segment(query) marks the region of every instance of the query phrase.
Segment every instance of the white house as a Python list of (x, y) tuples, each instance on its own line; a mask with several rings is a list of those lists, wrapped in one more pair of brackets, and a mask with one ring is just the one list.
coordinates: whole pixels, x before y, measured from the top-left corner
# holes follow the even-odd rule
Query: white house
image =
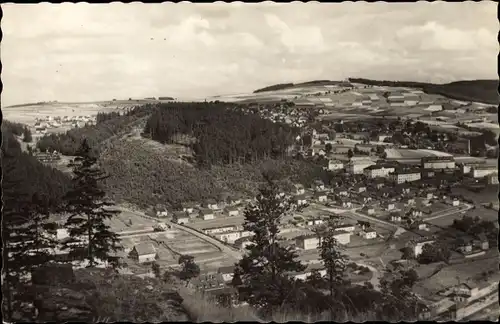
[(313, 185), (313, 189), (318, 190), (316, 191), (321, 191), (325, 190), (325, 186), (323, 182), (324, 181), (319, 180), (315, 180)]
[(352, 208), (352, 203), (349, 201), (343, 201), (342, 203), (342, 207), (347, 208)]
[(394, 167), (387, 167), (375, 165), (371, 165), (363, 170), (363, 172), (367, 177), (371, 179), (379, 177), (388, 177), (390, 173), (394, 173), (395, 169)]
[(434, 243), (434, 240), (432, 239), (424, 239), (419, 242), (411, 242), (409, 245), (412, 249), (415, 257), (417, 257), (422, 253), (422, 249), (424, 245)]
[(386, 211), (390, 211), (395, 209), (395, 205), (396, 204), (392, 203), (389, 202), (385, 204), (385, 207)]
[(454, 169), (456, 165), (453, 156), (442, 156), (438, 157), (423, 157), (421, 160), (421, 165), (422, 169), (428, 170), (433, 169)]
[(139, 263), (146, 263), (155, 261), (158, 257), (158, 254), (155, 248), (152, 244), (144, 243), (140, 243), (142, 244), (135, 245), (131, 251), (129, 252), (129, 256), (130, 258), (135, 260)]
[(173, 217), (173, 221), (178, 224), (185, 224), (189, 223), (190, 218), (188, 214), (184, 212), (176, 212), (178, 213), (174, 213)]
[(320, 192), (314, 194), (314, 195), (318, 202), (326, 202), (327, 200), (327, 194), (325, 193), (318, 193)]
[(215, 216), (213, 210), (209, 209), (201, 209), (199, 213), (200, 218), (202, 218), (204, 220), (208, 220), (215, 219)]
[(229, 243), (233, 243), (237, 240), (241, 238), (241, 232), (239, 231), (229, 231), (231, 232), (226, 232), (213, 234), (213, 236), (222, 241)]
[(368, 158), (363, 158), (365, 159), (355, 159), (357, 160), (351, 159), (346, 165), (346, 170), (348, 173), (355, 174), (362, 174), (364, 169), (370, 166), (376, 164), (372, 160)]
[(225, 266), (227, 267), (222, 267), (218, 269), (218, 273), (222, 275), (222, 279), (226, 282), (230, 282), (233, 279), (234, 275), (234, 271), (235, 267), (233, 266)]
[(341, 232), (339, 231), (346, 232), (354, 232), (355, 228), (355, 226), (351, 224), (345, 224), (343, 225), (339, 225), (335, 226), (335, 230)]
[(219, 206), (217, 202), (212, 200), (210, 200), (206, 202), (203, 205), (204, 207), (212, 210), (216, 210), (219, 209)]
[(319, 238), (316, 235), (312, 234), (310, 235), (297, 237), (296, 240), (296, 246), (304, 250), (308, 250), (317, 249), (320, 242)]
[(182, 211), (187, 213), (190, 214), (194, 212), (194, 206), (190, 204), (182, 204)]
[(343, 162), (336, 160), (329, 160), (328, 163), (328, 170), (334, 171), (336, 170), (340, 170), (344, 168), (344, 166)]
[(401, 222), (402, 218), (401, 216), (397, 214), (393, 214), (392, 216), (391, 214), (391, 221), (394, 222)]
[(219, 233), (229, 232), (236, 231), (238, 226), (232, 225), (223, 226), (225, 225), (222, 226), (206, 228), (202, 229), (201, 231), (209, 235)]
[(318, 225), (323, 224), (323, 220), (321, 219), (310, 219), (312, 220), (308, 220), (307, 223), (308, 226)]
[(362, 232), (362, 237), (365, 239), (372, 239), (376, 238), (377, 234), (376, 231), (368, 229)]
[(298, 195), (303, 195), (305, 193), (305, 189), (303, 185), (301, 184), (297, 184), (293, 187), (295, 187), (295, 194)]
[(417, 181), (421, 179), (421, 172), (419, 171), (407, 171), (401, 170), (403, 171), (395, 171), (394, 173), (390, 174), (390, 179), (394, 182), (398, 184), (401, 184), (406, 182), (410, 182)]
[(473, 167), (471, 170), (472, 176), (475, 178), (482, 178), (487, 176), (491, 174), (498, 173), (498, 168), (495, 166), (490, 166), (492, 167), (487, 166), (484, 166), (480, 167)]
[(305, 196), (304, 195), (300, 195), (296, 197), (297, 204), (300, 205), (305, 205), (307, 204), (307, 200)]
[(227, 208), (226, 211), (229, 217), (230, 216), (238, 216), (239, 214), (239, 209), (235, 207), (229, 207), (231, 208)]
[(375, 209), (373, 207), (369, 207), (367, 206), (362, 208), (362, 212), (363, 212), (369, 215), (373, 215), (375, 213)]
[[(306, 235), (297, 237), (296, 240), (296, 246), (304, 250), (309, 250), (316, 249), (320, 243), (320, 240), (317, 235), (313, 234), (309, 234), (311, 235)], [(344, 245), (349, 243), (350, 239), (351, 233), (347, 232), (338, 232), (338, 233), (334, 235), (334, 237), (339, 243), (340, 244)]]

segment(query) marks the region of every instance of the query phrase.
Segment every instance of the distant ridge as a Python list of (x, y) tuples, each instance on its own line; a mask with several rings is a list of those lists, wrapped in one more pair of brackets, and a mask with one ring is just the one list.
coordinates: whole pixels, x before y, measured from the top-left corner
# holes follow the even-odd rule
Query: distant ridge
[(274, 91), (288, 89), (296, 87), (307, 86), (331, 85), (340, 85), (345, 83), (346, 82), (342, 81), (320, 80), (315, 80), (311, 81), (295, 84), (293, 83), (286, 83), (273, 85), (259, 89), (256, 90), (252, 93), (256, 93), (270, 91)]
[(436, 94), (445, 96), (457, 100), (478, 102), (497, 105), (500, 103), (500, 98), (498, 94), (498, 80), (475, 80), (457, 81), (445, 84), (436, 84), (420, 82), (406, 81), (382, 81), (359, 78), (349, 78), (350, 82), (370, 85), (383, 86), (402, 87), (419, 88), (429, 94)]

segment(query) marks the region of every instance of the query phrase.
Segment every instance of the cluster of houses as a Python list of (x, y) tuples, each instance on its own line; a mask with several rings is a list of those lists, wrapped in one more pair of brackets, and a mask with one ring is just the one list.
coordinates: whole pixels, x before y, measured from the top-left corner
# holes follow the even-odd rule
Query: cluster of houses
[(236, 216), (240, 215), (240, 209), (241, 199), (233, 199), (229, 198), (226, 202), (218, 202), (212, 199), (208, 200), (201, 204), (189, 203), (184, 203), (178, 210), (171, 212), (165, 209), (157, 210), (156, 213), (156, 217), (161, 218), (171, 217), (174, 222), (178, 224), (186, 224), (198, 220), (212, 220), (222, 216)]
[(59, 152), (55, 151), (51, 152), (39, 152), (38, 150), (33, 153), (33, 156), (41, 162), (44, 163), (52, 163), (61, 160), (61, 156), (60, 156)]
[(43, 134), (47, 132), (47, 129), (63, 127), (73, 127), (71, 128), (79, 127), (83, 127), (87, 125), (95, 125), (97, 121), (97, 115), (91, 116), (66, 116), (62, 117), (58, 116), (48, 116), (40, 118), (36, 118), (34, 126), (36, 134)]
[(259, 116), (264, 119), (267, 119), (275, 123), (279, 122), (287, 124), (291, 126), (300, 128), (305, 126), (308, 120), (309, 113), (307, 110), (301, 109), (297, 106), (293, 106), (291, 107), (285, 103), (281, 103), (279, 106), (261, 105), (256, 105), (258, 112)]
[[(463, 234), (458, 235), (446, 243), (454, 250), (461, 253), (465, 258), (469, 258), (474, 257), (485, 254), (485, 253), (490, 247), (489, 241), (485, 234), (481, 233), (474, 237), (469, 235)], [(418, 257), (423, 251), (423, 247), (428, 244), (432, 244), (436, 242), (437, 239), (435, 235), (424, 235), (417, 239), (413, 239), (407, 242), (406, 246), (410, 248), (414, 257)]]

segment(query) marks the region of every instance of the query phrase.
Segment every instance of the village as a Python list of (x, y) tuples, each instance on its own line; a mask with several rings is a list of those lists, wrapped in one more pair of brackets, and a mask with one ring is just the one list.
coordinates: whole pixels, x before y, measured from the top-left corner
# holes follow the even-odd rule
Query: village
[[(316, 161), (330, 174), (330, 182), (318, 178), (310, 187), (295, 183), (292, 190), (282, 193), (294, 197), (301, 210), (283, 220), (280, 231), (281, 244), (295, 249), (301, 261), (309, 267), (302, 273), (296, 274), (296, 278), (304, 279), (316, 269), (324, 275), (317, 249), (320, 239), (314, 229), (333, 217), (338, 224), (335, 237), (352, 263), (351, 282), (359, 284), (370, 283), (376, 287), (383, 276), (383, 269), (394, 264), (414, 263), (423, 275), (419, 283), (421, 297), (429, 306), (428, 315), (433, 318), (448, 316), (455, 319), (466, 318), (477, 311), (478, 305), (491, 304), (491, 296), (496, 290), (491, 274), (477, 281), (473, 268), (488, 270), (497, 254), (496, 246), (498, 169), (489, 145), (478, 145), (467, 136), (477, 134), (489, 119), (484, 113), (485, 106), (438, 98), (430, 101), (421, 91), (369, 87), (362, 84), (299, 95), (292, 93), (274, 104), (248, 103), (242, 110), (247, 113), (256, 113), (265, 118), (291, 125), (300, 129), (295, 145), (289, 149), (291, 154)], [(236, 262), (250, 242), (252, 234), (243, 228), (245, 207), (254, 201), (255, 197), (228, 197), (223, 201), (187, 202), (176, 208), (157, 206), (149, 211), (124, 210), (111, 225), (120, 236), (124, 249), (117, 257), (126, 265), (125, 271), (143, 276), (150, 276), (153, 261), (163, 269), (179, 268), (178, 259), (180, 255), (193, 255), (203, 274), (190, 282), (190, 287), (212, 294), (221, 294), (228, 290)], [(49, 127), (83, 127), (97, 123), (95, 116), (53, 117), (37, 118), (35, 129), (41, 136)], [(438, 284), (446, 270), (457, 266), (456, 283)], [(60, 159), (58, 153), (37, 152), (37, 157), (43, 162), (51, 163)], [(432, 250), (444, 247), (450, 256), (445, 262), (435, 259)], [(366, 120), (352, 117), (362, 109), (374, 113), (385, 111), (383, 115), (375, 115)], [(475, 200), (466, 188), (489, 193), (486, 201)], [(476, 222), (487, 221), (496, 227), (477, 229)], [(448, 295), (442, 297), (436, 288), (448, 289)], [(458, 226), (463, 219), (473, 230)], [(403, 114), (392, 114), (390, 109), (399, 109)], [(59, 232), (59, 238), (63, 240), (67, 233)], [(426, 277), (428, 271), (437, 273)]]

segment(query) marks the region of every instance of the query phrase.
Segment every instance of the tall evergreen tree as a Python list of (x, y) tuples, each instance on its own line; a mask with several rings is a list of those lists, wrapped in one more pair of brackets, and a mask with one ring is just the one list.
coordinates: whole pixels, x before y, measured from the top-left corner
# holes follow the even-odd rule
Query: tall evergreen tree
[(348, 261), (347, 256), (342, 253), (342, 248), (334, 235), (336, 234), (335, 227), (339, 224), (337, 220), (333, 219), (329, 219), (326, 226), (318, 228), (315, 233), (319, 236), (319, 241), (318, 249), (320, 257), (325, 267), (328, 286), (330, 296), (335, 297), (335, 288), (342, 286), (346, 283), (344, 279)]
[(7, 319), (13, 320), (13, 309), (20, 311), (22, 303), (31, 303), (29, 294), (25, 294), (31, 272), (36, 268), (51, 260), (51, 250), (54, 246), (54, 238), (55, 224), (49, 221), (50, 202), (47, 197), (42, 198), (37, 194), (31, 197), (31, 189), (27, 170), (24, 165), (19, 163), (20, 151), (10, 150), (3, 147), (2, 154), (3, 206), (2, 229), (4, 267), (2, 275), (5, 300), (4, 306)]
[(193, 256), (187, 255), (181, 255), (179, 258), (178, 263), (182, 266), (181, 270), (179, 274), (180, 279), (186, 281), (186, 286), (188, 286), (190, 280), (200, 275), (200, 270), (199, 266), (195, 263), (194, 258)]
[(302, 271), (307, 267), (301, 264), (295, 251), (290, 247), (284, 247), (279, 244), (279, 228), (283, 216), (294, 211), (296, 206), (293, 199), (282, 194), (275, 182), (268, 179), (267, 185), (261, 188), (255, 203), (251, 203), (245, 210), (245, 221), (243, 226), (245, 230), (254, 233), (251, 239), (251, 244), (245, 248), (249, 251), (239, 262), (237, 275), (241, 278), (242, 284), (239, 288), (240, 296), (250, 304), (266, 311), (286, 304), (291, 290), (294, 286), (290, 273)]
[(23, 242), (18, 240), (18, 228), (22, 226), (29, 217), (29, 207), (30, 201), (28, 192), (25, 185), (27, 176), (25, 170), (19, 167), (17, 158), (18, 156), (17, 151), (5, 145), (2, 148), (2, 200), (3, 204), (2, 217), (2, 241), (3, 245), (2, 252), (3, 265), (2, 270), (2, 289), (4, 297), (4, 301), (2, 304), (6, 321), (13, 321), (13, 309), (17, 308), (15, 304), (16, 294), (22, 275), (19, 270), (19, 263), (13, 257), (19, 246)]
[(28, 142), (32, 142), (32, 135), (31, 130), (27, 127), (25, 127), (23, 133), (23, 142), (30, 143)]
[(97, 158), (86, 140), (83, 140), (74, 160), (68, 166), (73, 168), (73, 185), (70, 191), (65, 195), (65, 210), (69, 215), (64, 226), (68, 231), (70, 237), (62, 248), (68, 250), (71, 258), (75, 257), (78, 259), (87, 261), (89, 267), (95, 266), (99, 260), (109, 262), (114, 262), (113, 253), (121, 249), (118, 236), (110, 230), (110, 226), (104, 222), (114, 217), (120, 212), (109, 208), (112, 204), (106, 200), (106, 194), (101, 188), (100, 182), (107, 177), (98, 167)]

